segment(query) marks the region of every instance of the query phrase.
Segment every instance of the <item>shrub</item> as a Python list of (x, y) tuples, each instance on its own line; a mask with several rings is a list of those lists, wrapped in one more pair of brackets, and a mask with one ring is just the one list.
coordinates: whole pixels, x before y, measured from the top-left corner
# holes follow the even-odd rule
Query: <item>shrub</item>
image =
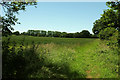
[(107, 45), (111, 46), (110, 47), (114, 49), (118, 49), (118, 37), (119, 39), (118, 35), (118, 31), (117, 30), (114, 34), (113, 32), (113, 36), (109, 37), (109, 40), (107, 41)]
[(108, 46), (110, 46), (112, 48), (117, 48), (118, 46), (118, 38), (119, 38), (118, 34), (118, 30), (114, 29), (116, 28), (109, 27), (108, 28), (104, 28), (106, 29), (100, 31), (99, 36), (100, 39), (102, 40), (106, 40)]
[(8, 38), (8, 40), (2, 42), (2, 60), (3, 58), (2, 67), (3, 67), (2, 70), (3, 68), (2, 74), (3, 78), (12, 78), (17, 79), (21, 78), (25, 79), (26, 78), (30, 78), (30, 74), (31, 76), (32, 74), (37, 72), (37, 70), (41, 68), (43, 64), (44, 60), (44, 58), (39, 56), (42, 54), (37, 53), (36, 50), (38, 46), (35, 45), (33, 41), (33, 43), (32, 46), (28, 48), (28, 47), (23, 48), (24, 44), (23, 44), (19, 46), (20, 47), (16, 46), (16, 42), (13, 43), (13, 46), (9, 46), (10, 42), (10, 38)]
[[(110, 27), (106, 28), (100, 31), (99, 36), (100, 39), (102, 39), (102, 40), (105, 39), (105, 40), (109, 40), (110, 38), (111, 37), (115, 35), (116, 38), (118, 37), (118, 31), (115, 28)], [(114, 33), (115, 33), (115, 34)], [(117, 33), (117, 34), (116, 33)], [(116, 35), (115, 35), (116, 34)]]

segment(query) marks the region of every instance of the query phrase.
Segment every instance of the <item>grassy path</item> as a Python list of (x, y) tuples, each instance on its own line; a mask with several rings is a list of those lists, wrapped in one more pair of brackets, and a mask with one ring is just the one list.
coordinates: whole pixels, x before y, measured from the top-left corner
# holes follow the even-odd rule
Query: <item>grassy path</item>
[(91, 75), (90, 73), (92, 72), (92, 68), (96, 66), (97, 65), (95, 65), (97, 61), (96, 62), (94, 58), (96, 57), (92, 57), (95, 55), (93, 54), (95, 51), (95, 49), (98, 44), (98, 40), (93, 40), (92, 42), (85, 44), (81, 47), (82, 46), (77, 47), (76, 50), (76, 54), (73, 55), (77, 56), (75, 58), (75, 62), (74, 60), (71, 64), (74, 70), (75, 68), (76, 70), (85, 74), (86, 74), (86, 78), (95, 78), (100, 76), (99, 75), (100, 74), (96, 74), (94, 75), (98, 75), (98, 76), (95, 76), (97, 77)]
[[(76, 55), (75, 62), (74, 60), (71, 64), (74, 70), (75, 68), (76, 70), (85, 74), (86, 74), (86, 78), (102, 78), (100, 77), (105, 78), (115, 78), (119, 75), (116, 73), (118, 69), (118, 64), (117, 66), (116, 62), (117, 64), (118, 58), (117, 52), (115, 52), (109, 49), (108, 46), (105, 45), (98, 40), (93, 40), (95, 41), (86, 44), (81, 47), (82, 46), (80, 46), (76, 48), (76, 52), (75, 57)], [(114, 63), (115, 61), (116, 63)]]
[(85, 42), (87, 43), (76, 45), (78, 44), (71, 46), (63, 46), (63, 47), (55, 45), (54, 46), (51, 51), (52, 55), (51, 54), (53, 61), (53, 62), (58, 63), (59, 63), (58, 65), (62, 63), (68, 63), (70, 68), (71, 73), (72, 72), (76, 71), (76, 72), (81, 75), (79, 76), (75, 76), (74, 78), (84, 77), (87, 78), (115, 78), (117, 77), (117, 73), (116, 73), (118, 69), (117, 66), (118, 56), (115, 52), (111, 50), (105, 45), (97, 39), (96, 39), (89, 42)]

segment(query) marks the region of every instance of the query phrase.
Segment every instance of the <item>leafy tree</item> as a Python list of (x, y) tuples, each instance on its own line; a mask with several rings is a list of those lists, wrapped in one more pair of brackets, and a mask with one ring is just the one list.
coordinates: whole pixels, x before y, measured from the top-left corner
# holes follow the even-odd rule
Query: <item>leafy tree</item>
[(106, 40), (106, 44), (110, 47), (114, 49), (118, 49), (117, 45), (118, 47), (118, 30), (116, 30), (116, 29), (112, 27), (107, 27), (109, 28), (105, 28), (105, 29), (100, 31), (99, 36), (100, 39), (102, 40)]
[(115, 35), (113, 34), (117, 32), (118, 31), (114, 28), (110, 27), (107, 28), (106, 28), (99, 33), (99, 37), (100, 39), (104, 39), (109, 40), (110, 37)]
[(34, 36), (34, 30), (28, 30), (27, 32), (27, 36), (28, 35)]
[(107, 27), (112, 27), (117, 28), (117, 16), (116, 12), (112, 9), (106, 9), (108, 10), (104, 11), (104, 13), (103, 13), (101, 18), (102, 24), (106, 26)]
[(66, 37), (69, 38), (74, 38), (74, 33), (67, 33)]
[(90, 36), (90, 32), (87, 30), (82, 30), (84, 31), (80, 32), (81, 37), (85, 38), (89, 38)]
[(2, 28), (3, 36), (7, 36), (7, 35), (12, 33), (11, 30), (14, 30), (12, 26), (13, 25), (17, 24), (15, 23), (20, 24), (18, 21), (18, 17), (17, 19), (16, 14), (19, 14), (19, 11), (24, 10), (25, 11), (26, 10), (26, 6), (35, 5), (37, 4), (36, 1), (34, 2), (0, 2), (0, 5), (2, 5), (5, 15), (0, 18), (2, 18), (1, 25), (2, 23)]
[(116, 11), (117, 15), (117, 28), (119, 32), (118, 37), (118, 43), (120, 46), (120, 1), (116, 1), (118, 2), (107, 2), (106, 5), (112, 9)]
[(77, 33), (74, 33), (74, 37), (76, 38), (80, 38), (81, 36), (79, 32), (75, 32)]
[(116, 11), (118, 17), (117, 18), (117, 24), (120, 30), (120, 1), (114, 2), (112, 1), (111, 3), (110, 1), (106, 3), (107, 6), (112, 9)]
[(13, 33), (13, 34), (18, 35), (20, 35), (20, 32), (18, 31), (14, 32)]
[(22, 32), (21, 35), (27, 35), (27, 32)]
[(54, 37), (60, 37), (61, 36), (61, 32), (57, 31), (56, 30), (53, 34)]
[(80, 32), (72, 33), (63, 32), (55, 31), (47, 31), (49, 32), (42, 30), (29, 30), (26, 32), (24, 32), (20, 34), (27, 35), (36, 36), (49, 37), (58, 37), (71, 38), (82, 38), (80, 37), (89, 38), (93, 35), (91, 34), (90, 33), (88, 30), (83, 30), (83, 31), (79, 33)]
[(32, 30), (28, 30), (27, 33), (28, 35), (32, 35)]
[(94, 24), (92, 30), (94, 34), (98, 34), (100, 31), (101, 30), (103, 29), (101, 28), (105, 26), (102, 24), (101, 25), (101, 20), (99, 19), (97, 20), (92, 24)]
[(112, 2), (114, 1), (110, 2), (107, 2), (106, 4), (110, 9), (105, 10), (103, 14), (102, 14), (100, 19), (96, 20), (94, 24), (93, 29), (92, 29), (94, 34), (99, 34), (99, 38), (102, 39), (104, 39), (110, 42), (107, 43), (114, 45), (115, 45), (114, 48), (116, 45), (117, 42), (120, 46), (120, 1), (116, 2)]
[(112, 9), (108, 9), (107, 11), (106, 9), (102, 15), (102, 17), (94, 22), (94, 25), (92, 30), (94, 34), (99, 34), (100, 31), (108, 27), (113, 27), (117, 29), (117, 16), (116, 12)]
[(40, 30), (34, 30), (34, 36), (40, 36)]
[(61, 37), (66, 37), (67, 36), (67, 32), (61, 32), (61, 36), (60, 34)]
[(48, 37), (53, 37), (53, 31), (48, 31)]
[(46, 35), (46, 31), (42, 30), (40, 32), (40, 36), (45, 37)]

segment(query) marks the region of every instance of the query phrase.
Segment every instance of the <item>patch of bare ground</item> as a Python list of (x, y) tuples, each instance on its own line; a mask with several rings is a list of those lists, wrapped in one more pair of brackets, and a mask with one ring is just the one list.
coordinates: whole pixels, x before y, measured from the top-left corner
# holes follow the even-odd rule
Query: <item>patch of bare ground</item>
[(88, 70), (86, 71), (87, 75), (86, 78), (90, 79), (95, 78), (100, 78), (100, 74), (98, 73), (94, 76), (91, 75), (92, 70), (97, 68), (99, 67), (95, 66), (90, 70)]
[(89, 79), (93, 77), (90, 75), (90, 72), (92, 71), (88, 70), (85, 72), (87, 73), (87, 77), (85, 77)]

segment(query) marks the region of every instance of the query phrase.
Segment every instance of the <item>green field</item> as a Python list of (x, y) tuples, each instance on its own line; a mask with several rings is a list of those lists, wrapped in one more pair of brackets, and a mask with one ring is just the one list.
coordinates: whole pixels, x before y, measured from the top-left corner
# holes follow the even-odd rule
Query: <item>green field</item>
[[(98, 39), (84, 38), (60, 38), (42, 37), (24, 36), (11, 36), (9, 47), (13, 46), (13, 43), (16, 43), (16, 49), (19, 48), (20, 45), (24, 44), (24, 48), (26, 47), (30, 48), (29, 47), (33, 45), (33, 43), (36, 45), (38, 45), (35, 51), (36, 53), (40, 54), (39, 57), (44, 57), (44, 62), (43, 60), (42, 66), (37, 68), (37, 72), (36, 73), (32, 73), (28, 76), (30, 77), (37, 78), (117, 78), (118, 76), (118, 55), (116, 51), (115, 50), (111, 50), (108, 46), (106, 46), (104, 42)], [(3, 37), (3, 41), (5, 41), (9, 38), (7, 37)], [(34, 65), (31, 64), (29, 67), (32, 65), (33, 70), (35, 69)], [(38, 63), (35, 61), (36, 64), (39, 65), (39, 61)]]

